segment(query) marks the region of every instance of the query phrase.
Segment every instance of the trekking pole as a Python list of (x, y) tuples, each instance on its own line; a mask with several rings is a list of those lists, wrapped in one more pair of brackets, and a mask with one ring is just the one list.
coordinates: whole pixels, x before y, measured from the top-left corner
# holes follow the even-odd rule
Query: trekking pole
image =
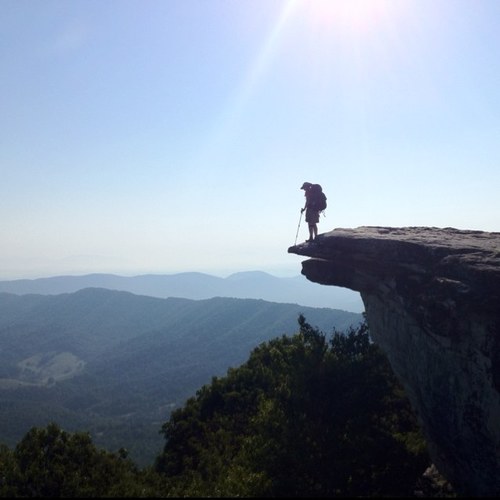
[(299, 220), (296, 236), (295, 241), (294, 247), (295, 245), (296, 247), (298, 235), (301, 221), (303, 211), (301, 209)]

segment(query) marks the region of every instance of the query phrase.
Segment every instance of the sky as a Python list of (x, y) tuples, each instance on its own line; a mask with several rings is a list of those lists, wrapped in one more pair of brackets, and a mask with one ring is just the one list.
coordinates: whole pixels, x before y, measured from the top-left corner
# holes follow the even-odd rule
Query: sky
[(500, 0), (0, 0), (0, 280), (101, 272), (129, 275), (196, 271), (225, 276), (238, 271), (261, 270), (280, 276), (300, 274), (302, 257), (287, 252), (289, 247), (308, 238), (308, 229), (299, 211), (304, 205), (302, 182), (321, 183), (329, 201), (318, 232), (363, 226), (428, 226), (500, 232)]

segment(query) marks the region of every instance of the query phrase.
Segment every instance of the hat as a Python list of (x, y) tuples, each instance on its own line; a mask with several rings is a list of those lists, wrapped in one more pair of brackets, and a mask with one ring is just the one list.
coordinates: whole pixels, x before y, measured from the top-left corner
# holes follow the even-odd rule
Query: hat
[(308, 189), (311, 185), (312, 184), (308, 182), (304, 182), (301, 188), (299, 189), (304, 189), (304, 190)]

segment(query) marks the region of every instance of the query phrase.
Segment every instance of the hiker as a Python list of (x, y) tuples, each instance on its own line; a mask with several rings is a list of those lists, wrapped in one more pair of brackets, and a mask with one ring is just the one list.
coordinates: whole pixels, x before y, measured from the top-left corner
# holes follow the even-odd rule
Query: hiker
[(318, 229), (317, 224), (319, 221), (319, 217), (320, 211), (313, 202), (313, 196), (314, 196), (312, 188), (313, 184), (305, 181), (300, 189), (303, 189), (306, 200), (304, 208), (301, 209), (301, 213), (303, 213), (305, 209), (306, 213), (305, 219), (308, 224), (309, 230), (309, 239), (305, 242), (312, 242), (317, 236)]

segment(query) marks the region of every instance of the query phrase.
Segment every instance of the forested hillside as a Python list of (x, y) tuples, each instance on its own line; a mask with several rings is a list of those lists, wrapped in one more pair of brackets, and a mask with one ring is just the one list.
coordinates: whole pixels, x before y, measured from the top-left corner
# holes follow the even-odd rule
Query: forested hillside
[(204, 387), (181, 409), (177, 410), (163, 427), (166, 443), (163, 452), (156, 462), (156, 470), (168, 478), (174, 493), (183, 496), (203, 496), (314, 497), (412, 496), (417, 480), (429, 463), (425, 445), (410, 407), (384, 355), (370, 341), (366, 324), (344, 335), (336, 333), (330, 339), (299, 317), (300, 333), (294, 336), (275, 339), (255, 349), (246, 363)]
[(138, 468), (128, 459), (125, 449), (112, 454), (95, 448), (89, 436), (81, 433), (69, 434), (55, 425), (30, 431), (12, 451), (0, 446), (0, 463), (3, 472), (0, 484), (0, 495), (4, 497), (82, 497), (86, 496), (131, 497), (389, 497), (455, 496), (450, 488), (432, 489), (431, 484), (422, 482), (422, 474), (429, 464), (425, 443), (404, 393), (391, 371), (386, 358), (370, 340), (366, 323), (341, 334), (325, 335), (299, 315), (300, 331), (292, 336), (285, 335), (265, 342), (253, 349), (246, 362), (203, 386), (162, 425), (164, 447), (152, 467)]
[(302, 313), (323, 330), (341, 329), (361, 323), (362, 315), (341, 311), (267, 302), (262, 300), (217, 298), (199, 301), (184, 299), (161, 299), (102, 289), (85, 289), (75, 293), (52, 296), (0, 294), (0, 441), (12, 447), (33, 426), (39, 427), (55, 421), (69, 431), (90, 431), (95, 443), (112, 451), (124, 446), (139, 465), (150, 464), (161, 448), (160, 428), (173, 409), (178, 408), (203, 385), (245, 361), (252, 349), (267, 340), (297, 331), (297, 318)]

